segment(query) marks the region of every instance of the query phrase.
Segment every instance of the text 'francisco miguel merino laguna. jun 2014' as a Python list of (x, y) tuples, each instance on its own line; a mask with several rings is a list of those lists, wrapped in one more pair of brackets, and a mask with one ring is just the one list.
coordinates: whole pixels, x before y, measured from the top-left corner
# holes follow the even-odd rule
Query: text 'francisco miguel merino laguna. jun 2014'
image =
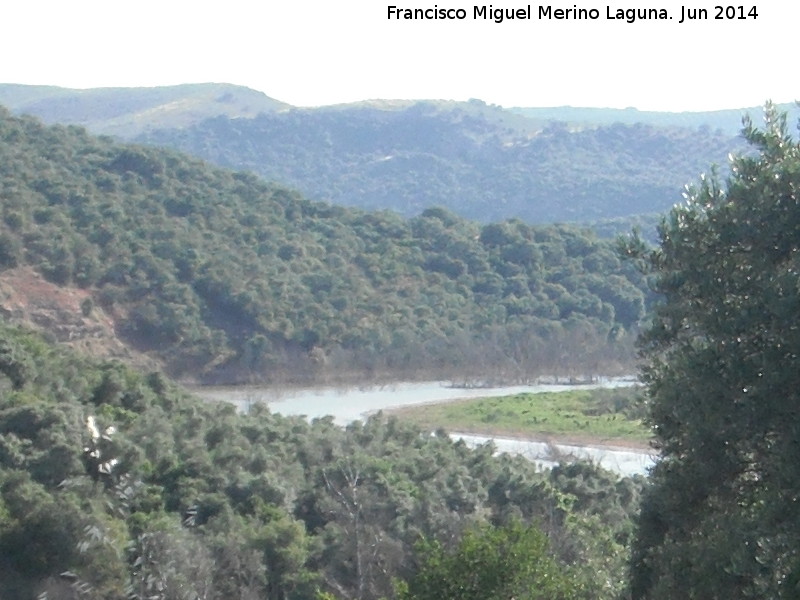
[(465, 8), (451, 8), (435, 5), (425, 8), (412, 8), (394, 5), (388, 5), (388, 20), (483, 20), (498, 23), (514, 20), (545, 20), (584, 21), (606, 20), (629, 23), (640, 21), (673, 20), (680, 24), (687, 21), (708, 20), (755, 20), (758, 16), (758, 8), (754, 5), (719, 5), (703, 7), (681, 6), (673, 9), (661, 8), (639, 8), (617, 7), (609, 5), (599, 8), (583, 8), (576, 5), (566, 8), (549, 5), (527, 5), (514, 8), (496, 7), (490, 4)]

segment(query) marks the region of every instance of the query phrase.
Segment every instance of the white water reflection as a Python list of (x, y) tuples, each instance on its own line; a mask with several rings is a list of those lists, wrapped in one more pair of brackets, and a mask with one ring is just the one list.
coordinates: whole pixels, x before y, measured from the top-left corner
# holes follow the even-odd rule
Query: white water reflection
[[(234, 403), (243, 413), (256, 403), (266, 403), (273, 412), (289, 416), (304, 416), (309, 419), (321, 418), (330, 415), (338, 425), (346, 425), (381, 410), (469, 398), (502, 396), (523, 393), (556, 392), (580, 389), (592, 389), (630, 386), (636, 383), (632, 378), (602, 380), (595, 383), (582, 385), (546, 384), (483, 388), (458, 388), (442, 382), (402, 383), (364, 388), (327, 388), (284, 390), (253, 386), (198, 388), (193, 391), (203, 398)], [(656, 458), (649, 453), (620, 449), (559, 445), (555, 446), (559, 454), (595, 461), (606, 468), (624, 475), (645, 474)], [(542, 442), (503, 438), (492, 438), (499, 452), (519, 454), (545, 466), (553, 466), (552, 455), (553, 446)], [(490, 437), (462, 434), (452, 434), (471, 445), (485, 443)]]
[(559, 460), (581, 459), (591, 461), (609, 470), (624, 476), (646, 475), (656, 460), (656, 455), (647, 452), (620, 448), (581, 446), (562, 444), (551, 444), (543, 442), (455, 433), (451, 433), (452, 439), (463, 439), (468, 446), (473, 447), (493, 441), (498, 453), (520, 455), (536, 463), (542, 468), (551, 468), (559, 464)]

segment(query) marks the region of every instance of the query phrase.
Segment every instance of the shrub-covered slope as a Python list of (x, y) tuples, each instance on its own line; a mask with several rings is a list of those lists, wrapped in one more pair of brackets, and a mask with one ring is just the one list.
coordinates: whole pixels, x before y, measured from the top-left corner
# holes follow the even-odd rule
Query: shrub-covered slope
[(48, 123), (82, 124), (94, 132), (183, 150), (224, 167), (250, 170), (270, 180), (294, 187), (309, 198), (369, 209), (390, 209), (406, 216), (415, 216), (430, 206), (444, 206), (459, 215), (486, 223), (516, 217), (531, 223), (586, 222), (645, 213), (662, 213), (671, 207), (683, 186), (714, 162), (726, 167), (728, 153), (743, 147), (737, 139), (742, 111), (731, 111), (724, 124), (718, 121), (721, 113), (653, 113), (599, 109), (505, 109), (476, 100), (465, 102), (439, 101), (371, 101), (309, 109), (294, 108), (250, 89), (227, 84), (197, 84), (152, 88), (103, 88), (80, 90), (53, 87), (0, 84), (0, 102), (17, 113), (33, 114)]
[(16, 118), (3, 111), (0, 115), (0, 265), (4, 269), (32, 267), (56, 284), (82, 288), (91, 294), (82, 311), (103, 310), (127, 343), (164, 361), (171, 372), (199, 379), (310, 379), (330, 373), (441, 373), (453, 368), (472, 373), (521, 378), (542, 372), (599, 371), (630, 357), (629, 336), (644, 311), (643, 285), (634, 270), (620, 263), (611, 245), (582, 230), (560, 226), (530, 226), (518, 221), (480, 225), (433, 208), (410, 220), (389, 212), (365, 212), (308, 201), (288, 190), (261, 182), (255, 176), (223, 170), (170, 151), (118, 144), (73, 126), (45, 127), (32, 118)]
[[(521, 458), (495, 457), (490, 446), (471, 451), (464, 444), (380, 417), (342, 429), (326, 419), (314, 421), (276, 416), (258, 405), (247, 415), (238, 415), (231, 405), (203, 403), (187, 396), (159, 375), (143, 376), (117, 363), (98, 363), (51, 345), (29, 333), (0, 324), (0, 597), (5, 599), (160, 600), (179, 598), (313, 600), (319, 591), (365, 600), (392, 597), (392, 579), (414, 577), (418, 569), (416, 544), (422, 537), (439, 549), (449, 548), (476, 525), (496, 542), (507, 535), (489, 528), (521, 521), (535, 525), (523, 538), (511, 537), (539, 554), (504, 558), (503, 572), (523, 588), (538, 589), (538, 584), (572, 590), (566, 598), (615, 598), (624, 586), (624, 563), (640, 486), (585, 464), (537, 474), (535, 465)], [(472, 566), (484, 573), (471, 584), (491, 585), (495, 560), (486, 556)]]
[(574, 128), (561, 123), (526, 120), (501, 109), (475, 101), (455, 105), (427, 102), (398, 107), (360, 105), (266, 113), (251, 119), (214, 118), (185, 128), (155, 130), (139, 137), (139, 141), (177, 148), (224, 166), (251, 170), (265, 178), (289, 184), (311, 198), (370, 209), (390, 209), (411, 217), (431, 206), (443, 206), (464, 217), (487, 222), (517, 217), (531, 223), (580, 222), (668, 210), (676, 201), (683, 186), (713, 162), (727, 168), (727, 154), (741, 147), (735, 136), (698, 129), (617, 124)]

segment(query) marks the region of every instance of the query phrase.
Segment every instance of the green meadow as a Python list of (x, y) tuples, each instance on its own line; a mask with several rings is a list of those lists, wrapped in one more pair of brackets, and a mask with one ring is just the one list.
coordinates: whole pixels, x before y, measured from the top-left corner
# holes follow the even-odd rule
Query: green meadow
[(528, 438), (555, 439), (585, 443), (633, 446), (647, 446), (652, 434), (643, 422), (644, 404), (640, 388), (617, 388), (588, 390), (579, 389), (565, 392), (525, 393), (509, 396), (469, 399), (411, 407), (390, 411), (395, 415), (425, 427), (470, 433), (483, 433), (501, 436)]

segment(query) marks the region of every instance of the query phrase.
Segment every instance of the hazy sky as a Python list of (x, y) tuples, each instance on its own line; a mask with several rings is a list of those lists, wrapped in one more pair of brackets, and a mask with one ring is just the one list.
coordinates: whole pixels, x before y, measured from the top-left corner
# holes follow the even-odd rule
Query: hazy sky
[[(795, 72), (800, 3), (772, 0), (744, 5), (746, 14), (755, 5), (759, 17), (742, 20), (716, 20), (714, 2), (685, 5), (692, 9), (707, 9), (708, 19), (679, 23), (683, 4), (669, 0), (628, 0), (619, 5), (602, 1), (554, 4), (552, 8), (597, 8), (601, 17), (596, 20), (538, 20), (538, 4), (530, 4), (534, 19), (500, 22), (473, 18), (474, 3), (454, 1), (392, 0), (229, 0), (222, 2), (162, 0), (8, 0), (2, 8), (0, 82), (56, 85), (69, 87), (150, 86), (213, 81), (245, 85), (294, 105), (318, 105), (378, 98), (480, 99), (505, 106), (579, 106), (636, 107), (643, 110), (702, 110), (761, 105), (768, 98), (780, 103), (800, 99), (800, 82)], [(467, 20), (388, 20), (389, 5), (405, 8), (464, 8)], [(607, 12), (631, 7), (665, 8), (674, 19), (646, 21), (607, 20)], [(495, 2), (493, 8), (526, 8), (528, 4)]]

